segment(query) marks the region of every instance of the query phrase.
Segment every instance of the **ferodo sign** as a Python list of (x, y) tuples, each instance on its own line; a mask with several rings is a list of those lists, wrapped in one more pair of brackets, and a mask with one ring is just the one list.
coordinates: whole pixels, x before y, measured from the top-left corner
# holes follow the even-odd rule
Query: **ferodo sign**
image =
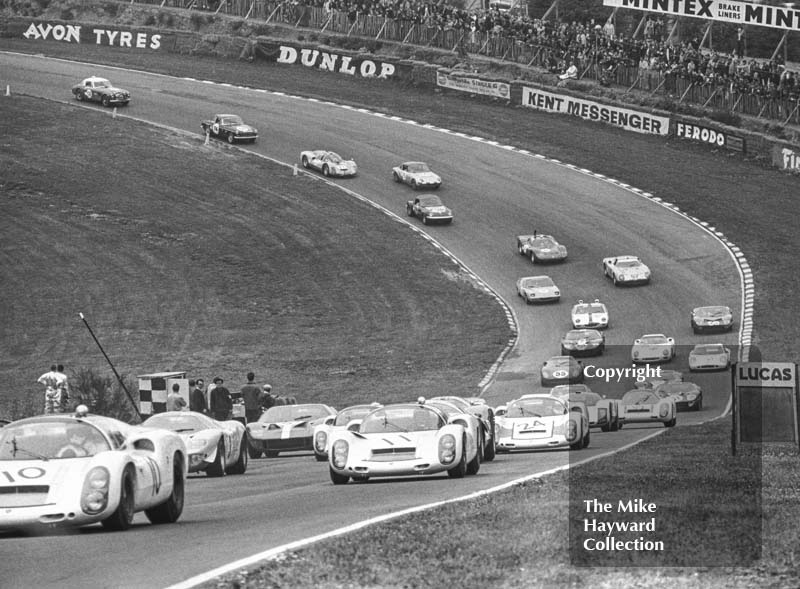
[(160, 48), (162, 35), (142, 32), (123, 31), (115, 29), (92, 28), (90, 33), (85, 33), (82, 26), (45, 23), (31, 23), (22, 35), (28, 40), (52, 40), (79, 44), (83, 42), (116, 47), (156, 50)]
[(697, 125), (684, 123), (680, 122), (676, 122), (675, 129), (675, 135), (680, 138), (693, 140), (737, 151), (743, 151), (743, 138), (727, 134), (720, 131)]
[(395, 71), (394, 64), (349, 56), (314, 49), (304, 48), (298, 49), (294, 47), (281, 45), (276, 61), (283, 64), (292, 64), (299, 63), (307, 67), (316, 67), (322, 70), (363, 77), (375, 77), (385, 79), (394, 75)]

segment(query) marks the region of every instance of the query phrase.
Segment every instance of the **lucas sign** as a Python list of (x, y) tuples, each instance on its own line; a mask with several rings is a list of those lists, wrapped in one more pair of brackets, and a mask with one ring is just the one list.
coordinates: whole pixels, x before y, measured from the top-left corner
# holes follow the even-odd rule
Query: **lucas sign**
[(734, 399), (733, 409), (734, 451), (737, 443), (750, 443), (779, 442), (800, 444), (798, 433), (798, 404), (797, 365), (793, 363), (771, 362), (745, 362), (736, 364), (733, 369)]

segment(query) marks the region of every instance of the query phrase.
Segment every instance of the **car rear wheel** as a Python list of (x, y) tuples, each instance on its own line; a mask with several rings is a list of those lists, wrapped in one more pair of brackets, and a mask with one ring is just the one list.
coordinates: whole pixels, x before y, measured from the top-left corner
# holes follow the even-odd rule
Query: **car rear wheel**
[(178, 520), (182, 512), (184, 506), (185, 484), (182, 458), (176, 454), (173, 461), (173, 487), (169, 497), (165, 502), (144, 512), (150, 522), (154, 524), (174, 523)]
[(102, 105), (105, 107), (111, 106), (110, 105), (110, 98), (107, 96), (103, 96), (101, 100)]
[(261, 457), (263, 453), (264, 452), (260, 449), (256, 448), (255, 448), (252, 443), (248, 444), (248, 454), (250, 459), (257, 459)]
[(234, 137), (233, 133), (228, 133), (227, 136), (227, 140), (229, 144), (233, 144), (234, 142)]
[(133, 468), (127, 465), (121, 477), (119, 503), (112, 515), (102, 521), (102, 525), (105, 529), (120, 531), (126, 530), (131, 527), (134, 515), (135, 507), (135, 487), (134, 483), (135, 479)]
[(589, 446), (590, 442), (590, 431), (587, 430), (586, 436), (584, 437), (582, 446), (583, 448), (587, 448)]
[(393, 180), (398, 183), (401, 182), (401, 178), (400, 177), (397, 173), (393, 171)]
[(490, 439), (484, 450), (484, 460), (488, 462), (493, 461), (496, 455), (495, 438), (494, 434), (495, 430), (495, 422), (493, 412), (490, 416), (489, 420), (491, 431), (492, 431)]
[(328, 166), (326, 165), (324, 165), (322, 169), (322, 172), (325, 177), (329, 177), (330, 175), (330, 170)]
[(333, 484), (336, 485), (342, 485), (348, 483), (350, 476), (340, 474), (333, 470), (333, 468), (329, 468), (330, 477)]
[(479, 432), (479, 438), (476, 442), (476, 453), (474, 458), (468, 463), (467, 468), (467, 474), (474, 475), (478, 473), (480, 469), (481, 461), (482, 454), (484, 445), (483, 432)]
[(206, 469), (207, 476), (214, 477), (220, 477), (225, 475), (226, 469), (225, 447), (224, 442), (220, 440), (217, 447), (216, 456), (215, 461)]

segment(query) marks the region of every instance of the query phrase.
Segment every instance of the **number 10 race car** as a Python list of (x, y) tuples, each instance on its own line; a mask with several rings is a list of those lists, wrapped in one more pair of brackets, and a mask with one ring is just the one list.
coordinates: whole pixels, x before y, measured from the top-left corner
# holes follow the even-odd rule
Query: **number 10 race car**
[(99, 522), (107, 529), (124, 530), (130, 528), (135, 513), (143, 511), (153, 524), (176, 522), (183, 511), (185, 479), (188, 465), (186, 447), (180, 436), (170, 431), (129, 425), (108, 417), (89, 415), (85, 406), (79, 406), (74, 415), (62, 414), (37, 416), (16, 421), (0, 429), (0, 517), (0, 530), (18, 530), (81, 526)]

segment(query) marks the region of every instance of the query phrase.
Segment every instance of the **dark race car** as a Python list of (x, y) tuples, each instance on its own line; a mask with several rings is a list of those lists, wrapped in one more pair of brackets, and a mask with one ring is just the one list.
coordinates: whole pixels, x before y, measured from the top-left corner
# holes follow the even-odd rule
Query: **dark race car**
[(217, 114), (210, 120), (206, 120), (201, 123), (202, 130), (207, 135), (221, 140), (225, 140), (229, 143), (242, 142), (250, 142), (254, 143), (258, 137), (258, 133), (257, 129), (249, 125), (245, 124), (240, 116), (232, 114)]
[(431, 194), (427, 194), (408, 201), (406, 207), (406, 211), (408, 216), (419, 218), (424, 224), (440, 223), (449, 225), (453, 220), (453, 215), (451, 210), (442, 203), (438, 196)]
[(106, 107), (119, 105), (123, 106), (128, 104), (130, 100), (130, 93), (126, 90), (114, 87), (107, 79), (98, 77), (89, 77), (72, 87), (72, 93), (78, 101), (86, 101), (99, 103)]

